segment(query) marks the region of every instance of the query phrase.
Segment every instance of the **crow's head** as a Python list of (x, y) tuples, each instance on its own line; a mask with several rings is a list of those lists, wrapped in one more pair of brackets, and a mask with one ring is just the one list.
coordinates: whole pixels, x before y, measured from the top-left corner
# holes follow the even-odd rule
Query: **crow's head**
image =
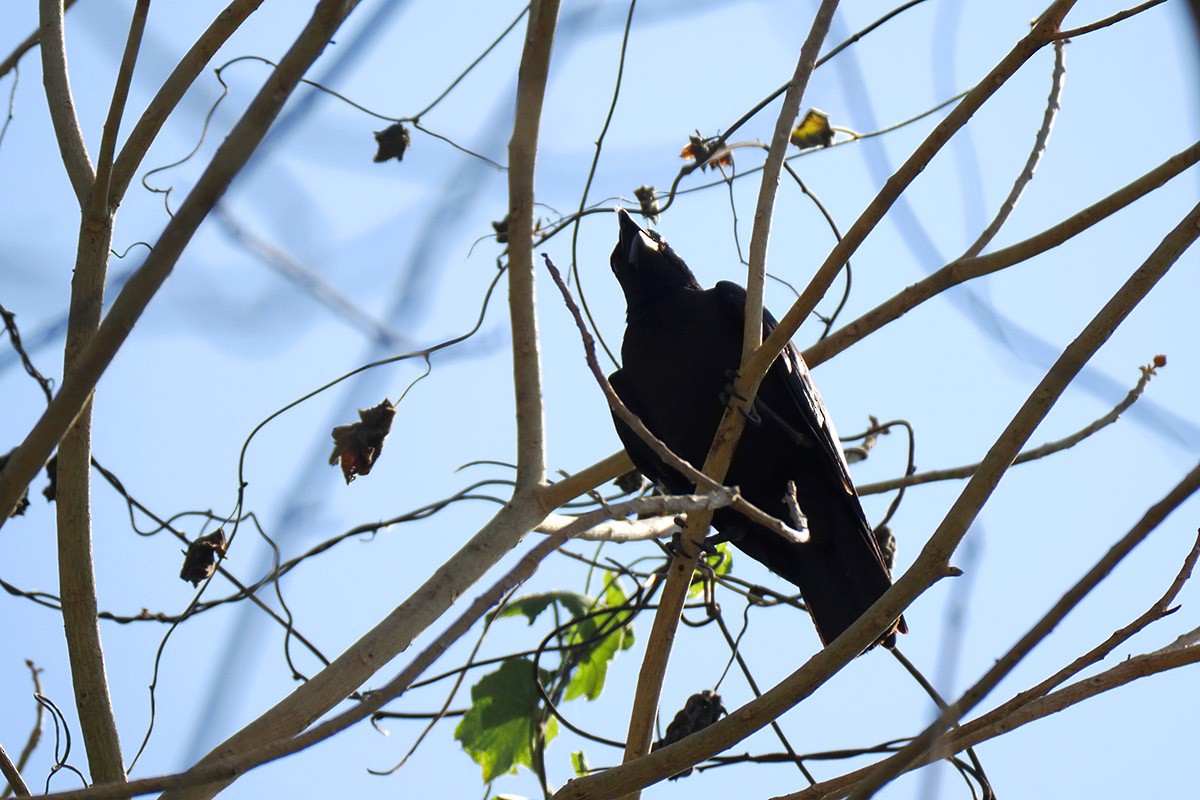
[(684, 262), (657, 233), (644, 230), (623, 208), (616, 208), (620, 234), (610, 260), (611, 267), (622, 287), (629, 305), (664, 297), (672, 291), (700, 288), (694, 275)]

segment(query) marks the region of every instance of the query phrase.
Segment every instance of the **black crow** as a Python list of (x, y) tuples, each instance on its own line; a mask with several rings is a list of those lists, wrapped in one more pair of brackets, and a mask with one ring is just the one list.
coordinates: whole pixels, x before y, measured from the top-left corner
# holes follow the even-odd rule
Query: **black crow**
[[(749, 502), (794, 528), (807, 528), (810, 538), (805, 544), (789, 541), (729, 508), (716, 511), (712, 519), (719, 536), (799, 588), (823, 643), (829, 644), (889, 588), (892, 581), (850, 478), (845, 457), (829, 416), (798, 350), (790, 344), (764, 378), (724, 483), (738, 487)], [(609, 377), (613, 388), (632, 412), (675, 453), (698, 468), (702, 466), (723, 413), (730, 386), (740, 364), (746, 289), (726, 280), (705, 291), (689, 268), (658, 234), (643, 230), (624, 209), (617, 209), (621, 234), (610, 263), (627, 301), (627, 324), (622, 347), (623, 366)], [(615, 414), (616, 429), (635, 466), (664, 490), (675, 495), (694, 491), (691, 483), (660, 460)], [(876, 642), (892, 648), (898, 632), (907, 632), (902, 617)], [(777, 321), (764, 311), (764, 339)]]

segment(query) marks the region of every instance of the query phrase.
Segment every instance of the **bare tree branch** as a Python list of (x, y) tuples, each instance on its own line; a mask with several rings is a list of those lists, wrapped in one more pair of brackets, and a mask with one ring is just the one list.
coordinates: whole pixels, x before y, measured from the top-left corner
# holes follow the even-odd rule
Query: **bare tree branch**
[(1122, 11), (1094, 23), (1060, 32), (1056, 38), (1065, 40), (1108, 27), (1163, 3), (1166, 0), (1148, 0), (1137, 6)]
[[(954, 703), (943, 709), (938, 719), (927, 727), (925, 731), (893, 756), (881, 763), (850, 795), (851, 800), (866, 800), (885, 784), (924, 755), (939, 749), (939, 740), (943, 732), (979, 703), (1021, 661), (1102, 581), (1115, 569), (1118, 564), (1155, 530), (1166, 517), (1200, 488), (1200, 465), (1198, 465), (1161, 501), (1150, 508), (1138, 523), (1101, 558), (1006, 654)], [(1195, 213), (1190, 224), (1194, 231), (1189, 232), (1194, 240), (1200, 213)]]
[[(763, 317), (762, 298), (768, 240), (775, 199), (789, 134), (798, 114), (801, 101), (838, 4), (837, 0), (822, 0), (803, 45), (779, 114), (763, 171), (750, 246), (750, 261), (743, 333), (742, 374), (734, 391), (735, 396), (745, 398), (746, 409), (752, 405), (761, 375), (752, 381), (746, 381), (748, 357), (761, 343)], [(702, 511), (689, 516), (683, 536), (684, 545), (673, 557), (652, 626), (635, 693), (623, 761), (628, 763), (645, 755), (650, 749), (662, 686), (679, 619), (712, 515)], [(731, 402), (726, 408), (703, 466), (702, 472), (716, 482), (724, 481), (745, 423), (742, 408)]]
[(926, 301), (949, 288), (972, 279), (993, 273), (1020, 263), (1061, 244), (1152, 192), (1200, 161), (1200, 141), (1168, 159), (1162, 164), (1104, 198), (1040, 233), (1025, 240), (985, 255), (951, 262), (920, 281), (904, 289), (880, 305), (805, 350), (804, 357), (811, 367), (822, 363)]
[(111, 209), (119, 205), (145, 154), (161, 130), (163, 124), (213, 56), (252, 13), (262, 4), (263, 0), (232, 0), (229, 4), (213, 21), (187, 52), (160, 88), (129, 135), (115, 161), (110, 182), (108, 202)]
[(271, 739), (247, 750), (232, 750), (222, 758), (207, 759), (184, 773), (132, 781), (123, 786), (107, 785), (45, 796), (59, 800), (106, 800), (167, 789), (163, 797), (189, 797), (198, 792), (217, 791), (217, 785), (227, 785), (234, 778), (257, 766), (301, 751), (369, 717), (400, 694), (507, 594), (530, 577), (542, 561), (573, 536), (598, 524), (612, 515), (634, 514), (644, 510), (654, 513), (672, 513), (724, 507), (730, 503), (735, 493), (725, 490), (704, 495), (690, 495), (633, 499), (581, 516), (571, 524), (539, 542), (524, 555), (517, 564), (481, 595), (395, 678), (384, 686), (367, 694), (356, 706), (296, 736)]
[(543, 510), (548, 513), (577, 497), (633, 469), (633, 465), (624, 449), (615, 453), (579, 472), (574, 473), (557, 482), (543, 486), (537, 493)]
[(261, 142), (275, 117), (309, 66), (322, 51), (329, 37), (359, 0), (322, 0), (299, 36), (220, 147), (175, 216), (169, 221), (143, 265), (131, 276), (77, 363), (73, 376), (66, 376), (57, 395), (8, 462), (0, 477), (0, 526), (23, 491), (86, 403), (95, 386), (155, 294), (172, 271), (177, 260), (204, 218)]
[[(86, 404), (59, 445), (56, 504), (59, 578), (62, 615), (75, 699), (92, 779), (98, 782), (123, 782), (126, 771), (107, 679), (99, 622), (91, 527), (91, 403)], [(105, 200), (117, 135), (145, 26), (150, 0), (137, 1), (103, 132), (97, 169), (83, 199), (75, 268), (73, 273), (64, 363), (64, 382), (74, 378), (80, 357), (96, 333), (101, 318), (114, 218)], [(69, 101), (69, 85), (64, 87)]]
[[(1031, 722), (1139, 678), (1200, 661), (1200, 648), (1169, 646), (1153, 653), (1133, 657), (1106, 671), (1078, 682), (1052, 694), (1047, 694), (1052, 689), (1087, 667), (1101, 660), (1121, 643), (1151, 623), (1172, 613), (1168, 607), (1191, 574), (1200, 551), (1199, 537), (1173, 582), (1164, 595), (1136, 620), (1113, 634), (1108, 640), (1036, 686), (1020, 693), (998, 707), (950, 732), (939, 742), (935, 752), (928, 752), (904, 771), (918, 768)], [(844, 796), (873, 773), (880, 764), (872, 764), (775, 800), (825, 800)]]
[(993, 240), (1016, 207), (1025, 189), (1032, 180), (1038, 165), (1045, 153), (1048, 140), (1060, 108), (1063, 81), (1065, 74), (1065, 44), (1059, 39), (1053, 42), (1055, 56), (1052, 83), (1042, 122), (1025, 165), (992, 221), (964, 253), (960, 260), (977, 256)]
[(65, 168), (80, 207), (84, 206), (93, 187), (95, 175), (82, 135), (71, 91), (67, 65), (64, 24), (64, 8), (62, 0), (39, 0), (40, 26), (39, 36), (44, 82), (48, 107)]
[[(1117, 421), (1121, 415), (1142, 395), (1150, 378), (1155, 372), (1153, 367), (1142, 366), (1139, 381), (1122, 400), (1108, 413), (1068, 436), (1021, 452), (1013, 461), (1014, 465), (1021, 464), (1040, 459), (1072, 447)], [(978, 467), (978, 463), (959, 467), (928, 471), (893, 479), (857, 486), (860, 495), (875, 494), (915, 485), (933, 482), (970, 477)]]
[[(670, 535), (679, 529), (672, 517), (652, 517), (647, 519), (627, 520), (611, 520), (592, 527), (578, 534), (574, 538), (578, 540), (611, 542), (618, 543), (655, 539)], [(573, 523), (578, 518), (559, 514), (551, 514), (534, 530), (538, 532), (552, 534)]]
[[(0, 772), (8, 783), (8, 788), (16, 797), (30, 797), (31, 793), (15, 764), (12, 762), (2, 744), (0, 744)], [(8, 790), (3, 793), (7, 796)]]
[(737, 388), (742, 396), (754, 392), (766, 371), (819, 301), (840, 270), (903, 192), (949, 140), (992, 95), (1035, 53), (1051, 41), (1063, 18), (1076, 0), (1057, 0), (1043, 15), (1030, 33), (1019, 42), (963, 99), (934, 129), (890, 179), (837, 244), (773, 332), (754, 355), (744, 364)]
[(509, 147), (509, 236), (508, 263), (517, 419), (517, 491), (528, 490), (545, 481), (546, 463), (540, 356), (537, 331), (534, 257), (532, 243), (534, 219), (534, 177), (539, 128), (559, 5), (558, 0), (535, 0), (532, 4), (519, 73), (514, 128)]
[(1017, 453), (1089, 359), (1200, 233), (1200, 204), (1189, 212), (1062, 354), (994, 443), (984, 460), (908, 571), (853, 625), (780, 684), (723, 719), (680, 742), (661, 748), (638, 760), (598, 774), (572, 780), (555, 795), (555, 800), (574, 800), (619, 795), (663, 779), (738, 742), (804, 699), (853, 657), (865, 650), (904, 609), (949, 571), (949, 559)]
[[(40, 29), (34, 31), (5, 58), (0, 63), (0, 78), (2, 78), (15, 68), (22, 57), (30, 50), (38, 45), (40, 41)], [(64, 12), (69, 9), (75, 4), (76, 0), (67, 0), (64, 4)]]

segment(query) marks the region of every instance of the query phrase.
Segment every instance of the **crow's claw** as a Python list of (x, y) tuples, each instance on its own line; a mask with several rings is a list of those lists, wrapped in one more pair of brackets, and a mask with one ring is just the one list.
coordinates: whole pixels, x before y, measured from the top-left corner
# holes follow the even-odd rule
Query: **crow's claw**
[[(729, 405), (735, 401), (743, 404), (747, 398), (737, 393), (735, 386), (739, 373), (735, 370), (726, 370), (725, 375), (727, 381), (719, 397), (723, 405)], [(747, 422), (756, 426), (762, 424), (762, 417), (753, 409), (747, 409), (739, 405), (738, 410)]]
[(673, 558), (679, 557), (684, 558), (689, 557), (684, 545), (682, 538), (682, 531), (674, 533), (670, 541), (662, 545), (667, 554)]

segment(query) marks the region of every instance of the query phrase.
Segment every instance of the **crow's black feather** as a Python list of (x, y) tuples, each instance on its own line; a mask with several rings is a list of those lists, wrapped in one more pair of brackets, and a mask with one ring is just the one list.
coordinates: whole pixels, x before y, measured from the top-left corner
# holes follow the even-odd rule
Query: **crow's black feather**
[[(891, 586), (891, 578), (857, 497), (832, 423), (799, 352), (790, 344), (768, 371), (755, 400), (754, 421), (748, 422), (725, 481), (758, 507), (796, 528), (786, 497), (790, 481), (811, 539), (803, 544), (790, 542), (730, 509), (716, 510), (712, 520), (721, 537), (799, 588), (824, 644), (834, 640)], [(722, 282), (704, 291), (687, 265), (657, 234), (645, 231), (625, 212), (619, 208), (620, 236), (610, 262), (627, 300), (627, 324), (622, 349), (623, 366), (609, 378), (616, 393), (656, 436), (690, 464), (702, 466), (723, 412), (729, 377), (740, 365), (746, 291), (735, 283)], [(615, 415), (616, 430), (636, 467), (665, 490), (675, 494), (693, 491), (693, 485), (665, 464)], [(902, 617), (877, 642), (893, 647), (897, 631), (907, 630)], [(774, 318), (764, 311), (764, 338), (776, 325)]]

